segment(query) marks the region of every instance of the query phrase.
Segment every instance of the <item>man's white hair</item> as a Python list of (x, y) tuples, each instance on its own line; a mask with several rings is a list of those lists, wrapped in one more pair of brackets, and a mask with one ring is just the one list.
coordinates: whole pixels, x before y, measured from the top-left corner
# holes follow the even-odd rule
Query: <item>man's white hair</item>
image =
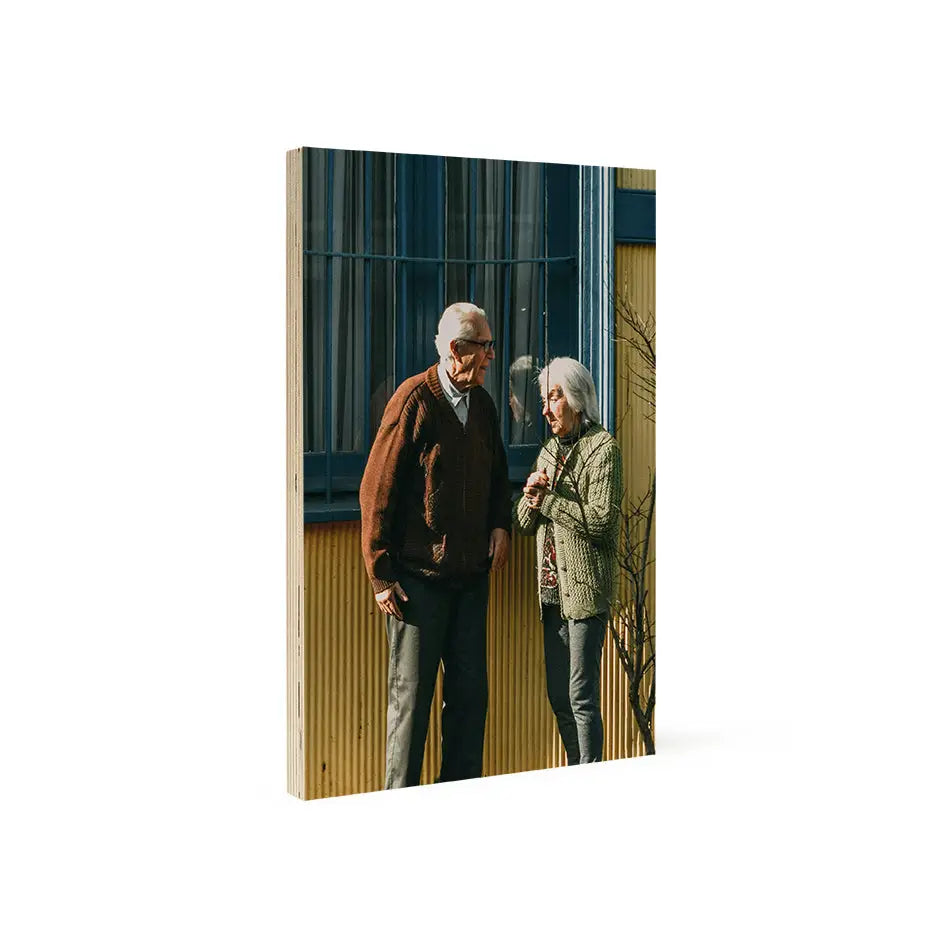
[(581, 414), (589, 423), (599, 424), (600, 420), (599, 405), (594, 383), (589, 371), (577, 360), (567, 357), (559, 357), (550, 361), (546, 367), (538, 373), (538, 382), (542, 397), (546, 399), (549, 391), (555, 386), (559, 386), (575, 412)]
[(445, 362), (451, 360), (450, 342), (456, 340), (473, 339), (478, 335), (480, 322), (486, 318), (484, 310), (474, 304), (467, 302), (457, 302), (447, 307), (440, 318), (435, 343), (441, 362)]

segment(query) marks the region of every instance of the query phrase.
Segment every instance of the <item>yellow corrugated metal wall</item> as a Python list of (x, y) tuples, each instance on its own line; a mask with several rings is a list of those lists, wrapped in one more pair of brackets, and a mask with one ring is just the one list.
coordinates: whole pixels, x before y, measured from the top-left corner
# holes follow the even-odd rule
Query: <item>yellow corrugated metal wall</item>
[[(354, 522), (306, 525), (305, 534), (307, 636), (309, 687), (309, 797), (317, 797), (377, 790), (383, 786), (386, 721), (387, 646), (384, 617), (374, 602), (360, 554), (360, 523)], [(562, 765), (562, 751), (547, 698), (543, 669), (543, 646), (535, 591), (534, 538), (514, 536), (509, 563), (491, 579), (488, 620), (489, 710), (483, 763), (485, 776)], [(430, 725), (422, 782), (433, 781), (440, 767), (440, 689), (438, 684)]]
[[(630, 380), (629, 362), (638, 367), (635, 353), (622, 341), (616, 341), (616, 409), (617, 437), (623, 456), (624, 481), (627, 494), (640, 498), (648, 489), (655, 466), (655, 423), (648, 419), (649, 406), (637, 396)], [(643, 315), (655, 313), (655, 245), (635, 244), (618, 244), (616, 248), (615, 260), (617, 293), (627, 297), (633, 309)], [(655, 190), (655, 170), (617, 169), (616, 174), (616, 187)], [(625, 751), (628, 756), (644, 754), (644, 746), (635, 722), (630, 713), (626, 729)], [(615, 652), (607, 641), (604, 663), (607, 668), (612, 663), (618, 668), (623, 685), (622, 694), (626, 694), (624, 672), (615, 658)], [(649, 585), (648, 612), (653, 619), (655, 612), (655, 567), (652, 565)], [(655, 527), (653, 523), (650, 557), (655, 558)], [(650, 673), (642, 687), (646, 696), (650, 688)]]
[[(307, 797), (318, 797), (372, 791), (382, 788), (385, 751), (387, 648), (384, 620), (374, 601), (360, 555), (360, 526), (357, 521), (304, 526), (305, 649), (309, 691), (306, 711)], [(488, 617), (489, 708), (483, 766), (485, 776), (564, 765), (563, 752), (547, 698), (543, 668), (543, 644), (536, 595), (534, 539), (515, 534), (507, 567), (492, 577)], [(622, 343), (616, 343), (616, 417), (627, 486), (647, 485), (649, 469), (654, 466), (654, 426), (634, 407)], [(626, 680), (611, 640), (607, 638), (603, 659), (602, 705), (605, 729), (605, 759), (642, 754), (643, 747), (628, 709)], [(654, 309), (654, 245), (618, 245), (615, 257), (617, 285), (639, 309)], [(433, 781), (440, 767), (440, 689), (437, 685), (421, 782)], [(654, 171), (617, 170), (617, 186), (654, 189)]]

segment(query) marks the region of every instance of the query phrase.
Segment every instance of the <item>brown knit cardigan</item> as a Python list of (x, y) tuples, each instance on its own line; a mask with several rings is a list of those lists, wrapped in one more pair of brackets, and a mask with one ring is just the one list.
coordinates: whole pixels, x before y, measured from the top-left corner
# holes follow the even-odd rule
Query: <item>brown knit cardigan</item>
[(488, 541), (494, 527), (510, 531), (512, 516), (506, 457), (494, 402), (481, 386), (470, 390), (468, 422), (465, 429), (443, 393), (435, 364), (424, 373), (403, 381), (388, 403), (370, 453), (360, 487), (362, 549), (366, 570), (376, 593), (387, 589), (404, 572), (457, 585), (489, 569)]

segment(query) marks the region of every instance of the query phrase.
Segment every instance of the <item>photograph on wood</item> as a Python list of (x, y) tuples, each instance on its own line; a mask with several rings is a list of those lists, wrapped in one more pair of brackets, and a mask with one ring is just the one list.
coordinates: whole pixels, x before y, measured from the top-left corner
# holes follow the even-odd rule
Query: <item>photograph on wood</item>
[(655, 170), (303, 147), (286, 153), (287, 349), (287, 772), (289, 793), (309, 799), (654, 754), (655, 688)]

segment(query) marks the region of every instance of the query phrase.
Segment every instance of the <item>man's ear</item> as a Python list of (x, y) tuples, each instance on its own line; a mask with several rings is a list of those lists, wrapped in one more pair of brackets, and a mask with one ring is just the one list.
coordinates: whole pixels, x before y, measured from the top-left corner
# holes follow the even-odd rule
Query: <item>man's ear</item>
[(456, 360), (459, 356), (458, 350), (458, 344), (457, 340), (451, 340), (449, 347), (452, 358)]

